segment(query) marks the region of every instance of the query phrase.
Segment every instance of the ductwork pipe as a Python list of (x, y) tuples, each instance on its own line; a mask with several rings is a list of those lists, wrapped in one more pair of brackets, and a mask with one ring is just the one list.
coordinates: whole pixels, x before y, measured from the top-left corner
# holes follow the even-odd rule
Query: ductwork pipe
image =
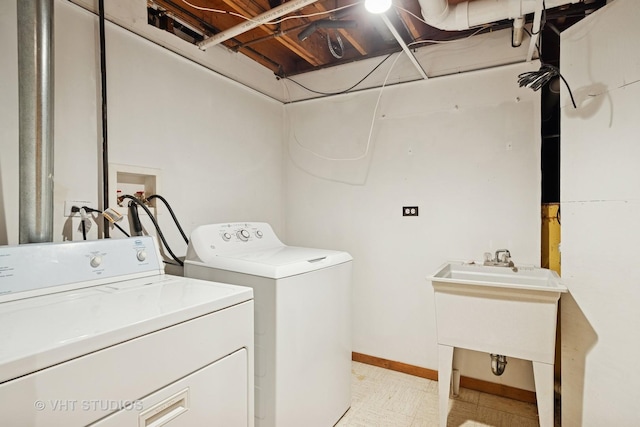
[[(419, 0), (425, 22), (433, 27), (449, 31), (459, 31), (506, 19), (514, 19), (536, 11), (538, 0), (478, 0), (462, 2), (455, 5), (449, 5), (448, 0)], [(577, 3), (582, 0), (545, 0), (545, 7), (549, 9), (567, 4)]]
[(53, 104), (54, 81), (53, 38), (53, 0), (18, 0), (17, 4), (18, 32), (19, 104), (19, 243), (51, 242), (53, 238), (53, 128), (54, 123)]
[(318, 1), (319, 0), (291, 0), (281, 5), (271, 9), (259, 15), (229, 29), (216, 34), (211, 37), (204, 40), (197, 45), (202, 50), (206, 50), (207, 48), (218, 44), (266, 23)]

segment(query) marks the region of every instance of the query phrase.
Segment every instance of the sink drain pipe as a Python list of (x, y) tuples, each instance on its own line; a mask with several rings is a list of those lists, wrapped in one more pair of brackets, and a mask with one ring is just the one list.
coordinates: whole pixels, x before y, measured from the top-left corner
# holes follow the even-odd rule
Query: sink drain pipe
[(491, 370), (494, 375), (499, 376), (503, 374), (507, 365), (506, 356), (502, 355), (494, 354), (490, 354), (491, 360)]

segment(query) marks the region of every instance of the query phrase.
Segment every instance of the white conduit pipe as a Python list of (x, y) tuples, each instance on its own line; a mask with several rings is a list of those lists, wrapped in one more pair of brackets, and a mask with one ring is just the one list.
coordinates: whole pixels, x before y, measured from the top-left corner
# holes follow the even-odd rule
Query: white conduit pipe
[(423, 79), (427, 79), (428, 77), (426, 73), (413, 54), (398, 32), (388, 18), (383, 12), (380, 16), (390, 31), (396, 39), (404, 51)]
[[(430, 26), (449, 31), (459, 31), (506, 19), (514, 19), (536, 11), (537, 0), (478, 0), (462, 2), (455, 5), (449, 5), (448, 0), (419, 0), (424, 19)], [(545, 5), (547, 9), (578, 2), (583, 0), (546, 0)]]
[(313, 3), (319, 0), (291, 0), (281, 5), (271, 9), (245, 22), (216, 34), (198, 43), (198, 47), (202, 50), (205, 50), (209, 47), (216, 45), (275, 19)]

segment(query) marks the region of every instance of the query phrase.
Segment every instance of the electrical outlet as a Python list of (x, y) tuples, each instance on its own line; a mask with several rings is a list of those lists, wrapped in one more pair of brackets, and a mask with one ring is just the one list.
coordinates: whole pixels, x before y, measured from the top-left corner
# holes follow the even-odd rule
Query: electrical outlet
[(79, 209), (84, 206), (88, 207), (95, 208), (96, 204), (94, 202), (83, 200), (85, 201), (77, 200), (71, 200), (65, 201), (64, 208), (64, 216), (66, 217), (75, 216), (79, 216), (79, 213), (75, 212), (72, 212), (72, 207), (76, 205)]
[(418, 216), (418, 206), (404, 206), (403, 209), (403, 216)]

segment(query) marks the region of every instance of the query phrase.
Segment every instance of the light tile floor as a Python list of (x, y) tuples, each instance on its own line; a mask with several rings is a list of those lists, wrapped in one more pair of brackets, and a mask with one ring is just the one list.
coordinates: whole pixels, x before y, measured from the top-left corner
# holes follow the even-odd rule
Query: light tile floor
[[(352, 406), (342, 419), (337, 423), (336, 427), (438, 427), (438, 382), (357, 362), (352, 362)], [(449, 406), (448, 426), (463, 426), (467, 427), (486, 426), (509, 427), (539, 427), (536, 405), (522, 402), (480, 392), (461, 388), (459, 396), (450, 399)]]

